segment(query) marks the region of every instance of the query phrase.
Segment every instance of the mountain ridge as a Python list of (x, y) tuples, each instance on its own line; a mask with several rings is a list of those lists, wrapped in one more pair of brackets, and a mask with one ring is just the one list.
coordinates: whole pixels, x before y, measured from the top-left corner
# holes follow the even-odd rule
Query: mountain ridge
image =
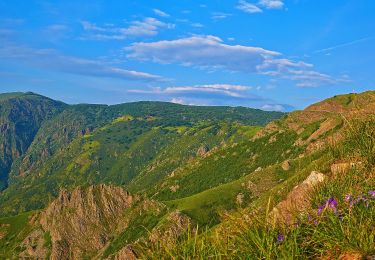
[[(26, 241), (33, 241), (38, 244), (47, 243), (38, 252), (51, 252), (58, 244), (60, 235), (54, 234), (51, 241), (50, 225), (39, 226), (35, 220), (53, 205), (60, 204), (61, 188), (67, 198), (75, 194), (81, 194), (79, 202), (59, 218), (58, 210), (50, 210), (49, 221), (61, 222), (59, 226), (68, 225), (69, 219), (80, 207), (84, 213), (75, 222), (91, 221), (90, 207), (85, 211), (83, 205), (88, 203), (86, 191), (102, 198), (102, 190), (122, 190), (135, 199), (133, 204), (115, 214), (126, 224), (119, 226), (112, 221), (107, 222), (111, 231), (105, 234), (104, 242), (94, 248), (83, 243), (75, 254), (76, 258), (87, 256), (103, 259), (116, 259), (120, 257), (172, 258), (177, 257), (198, 258), (225, 255), (239, 258), (250, 255), (256, 258), (266, 258), (261, 252), (269, 252), (275, 258), (288, 251), (288, 245), (295, 247), (296, 256), (317, 257), (319, 253), (307, 245), (324, 241), (309, 241), (299, 244), (303, 239), (313, 239), (315, 235), (308, 232), (320, 227), (313, 223), (321, 220), (321, 233), (327, 232), (329, 223), (336, 215), (317, 221), (314, 207), (331, 197), (339, 200), (340, 212), (345, 218), (356, 218), (356, 215), (348, 215), (343, 192), (363, 194), (369, 192), (375, 184), (371, 178), (375, 160), (371, 154), (375, 138), (373, 125), (375, 114), (375, 92), (340, 95), (314, 104), (304, 110), (283, 114), (269, 114), (267, 119), (251, 110), (216, 110), (212, 108), (201, 109), (149, 103), (121, 105), (109, 110), (94, 106), (69, 107), (45, 125), (47, 136), (55, 130), (72, 123), (65, 142), (50, 150), (50, 155), (43, 157), (24, 175), (13, 175), (9, 187), (0, 194), (1, 214), (15, 216), (0, 219), (0, 235), (0, 253), (9, 251), (8, 257), (21, 254), (16, 249), (21, 244), (31, 250)], [(261, 221), (269, 219), (261, 214), (276, 209), (289, 219), (284, 222), (294, 223), (294, 216), (301, 222), (301, 228), (291, 229)], [(271, 251), (255, 250), (259, 233), (266, 235), (269, 242), (265, 247), (274, 246)], [(302, 199), (304, 203), (299, 212), (284, 214), (293, 201)], [(315, 176), (319, 176), (319, 185), (305, 193), (305, 184)], [(373, 222), (368, 218), (363, 226), (347, 229), (353, 232), (357, 229), (367, 235), (374, 235), (371, 230), (361, 228)], [(366, 255), (371, 253), (374, 248), (363, 244), (354, 248)], [(208, 243), (194, 251), (189, 251), (192, 243)], [(28, 222), (19, 226), (19, 230), (10, 229), (15, 221)], [(281, 232), (288, 242), (277, 241), (277, 232)], [(256, 125), (258, 115), (260, 120), (268, 121), (265, 126)], [(337, 164), (344, 164), (342, 174), (337, 174)], [(75, 249), (68, 249), (61, 257), (68, 257)], [(361, 214), (368, 216), (373, 213), (371, 205), (368, 212), (364, 210)], [(332, 250), (331, 244), (327, 242), (320, 247)], [(310, 214), (314, 221), (306, 220), (303, 214)], [(84, 123), (75, 125), (73, 118)], [(343, 245), (339, 254), (347, 252)], [(248, 241), (248, 246), (242, 246), (242, 241)], [(235, 250), (237, 244), (243, 251)], [(307, 246), (306, 252), (298, 251)], [(100, 237), (99, 231), (93, 237)], [(293, 240), (293, 236), (298, 236), (298, 240)], [(301, 236), (300, 229), (306, 234)], [(75, 234), (73, 230), (67, 236)], [(230, 244), (222, 245), (226, 241)]]

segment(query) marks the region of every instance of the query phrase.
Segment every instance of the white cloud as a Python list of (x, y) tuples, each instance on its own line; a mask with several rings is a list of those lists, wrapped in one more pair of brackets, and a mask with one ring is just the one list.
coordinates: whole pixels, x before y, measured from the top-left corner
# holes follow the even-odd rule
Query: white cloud
[(268, 9), (279, 9), (283, 8), (284, 4), (282, 0), (261, 0), (259, 1), (259, 5), (260, 5)]
[(263, 11), (259, 7), (254, 4), (252, 4), (244, 0), (239, 0), (237, 7), (237, 9), (244, 11), (242, 12), (251, 13), (260, 13)]
[(33, 66), (54, 71), (86, 76), (101, 77), (114, 78), (126, 80), (155, 81), (163, 81), (162, 77), (157, 75), (114, 67), (108, 65), (94, 60), (85, 59), (63, 55), (52, 49), (35, 49), (16, 45), (9, 44), (0, 46), (0, 58), (9, 60)]
[(185, 66), (189, 66), (213, 70), (223, 70), (236, 72), (253, 73), (292, 80), (304, 86), (308, 86), (307, 82), (316, 85), (325, 85), (337, 83), (337, 80), (330, 76), (313, 70), (313, 65), (300, 61), (294, 61), (284, 58), (280, 58), (281, 54), (277, 52), (268, 50), (262, 48), (249, 46), (224, 44), (220, 38), (211, 35), (205, 36), (196, 35), (191, 37), (166, 41), (151, 42), (147, 43), (143, 42), (134, 43), (130, 46), (124, 49), (130, 53), (126, 57), (133, 59), (144, 61), (151, 61), (163, 64), (167, 64), (176, 63)]
[(162, 88), (158, 87), (143, 89), (132, 89), (127, 91), (129, 95), (137, 96), (139, 100), (153, 99), (169, 101), (175, 103), (189, 105), (223, 105), (238, 106), (255, 107), (268, 110), (284, 111), (291, 108), (290, 106), (278, 104), (271, 100), (251, 93), (253, 88), (251, 86), (231, 84), (208, 84), (204, 85), (180, 86), (174, 86)]
[(202, 28), (205, 26), (202, 24), (197, 22), (193, 22), (187, 19), (176, 19), (176, 22), (189, 24), (192, 27), (198, 28)]
[(212, 93), (221, 94), (225, 96), (239, 98), (245, 96), (241, 92), (249, 91), (252, 87), (240, 85), (222, 84), (207, 84), (205, 85), (183, 86), (168, 87), (163, 89), (159, 88), (154, 88), (150, 90), (136, 89), (132, 89), (128, 91), (129, 93), (148, 94), (170, 94), (195, 93), (193, 94), (202, 93)]
[(157, 15), (161, 17), (169, 17), (170, 15), (158, 9), (153, 9), (153, 12)]
[(232, 14), (220, 12), (213, 12), (211, 15), (211, 19), (214, 20), (219, 20), (224, 19), (228, 17), (232, 16)]
[(271, 111), (276, 111), (281, 112), (286, 110), (283, 105), (277, 104), (266, 104), (261, 107), (262, 110)]
[(275, 59), (273, 60), (267, 60), (265, 63), (258, 67), (260, 73), (265, 75), (287, 79), (297, 81), (297, 86), (302, 87), (316, 87), (322, 85), (330, 85), (338, 83), (341, 80), (336, 79), (329, 75), (315, 71), (313, 69), (314, 65), (303, 62), (294, 62), (287, 59)]
[(93, 39), (104, 40), (120, 40), (125, 39), (129, 37), (154, 36), (158, 34), (160, 29), (172, 29), (176, 26), (173, 24), (165, 23), (154, 18), (148, 17), (141, 21), (132, 21), (128, 27), (115, 27), (111, 25), (101, 26), (85, 21), (81, 22), (82, 26), (85, 31), (89, 32), (89, 38)]
[(112, 30), (109, 28), (107, 28), (96, 26), (97, 25), (87, 21), (81, 21), (81, 24), (84, 30), (90, 31), (94, 31), (105, 32)]
[(183, 105), (196, 106), (206, 106), (207, 104), (206, 102), (198, 99), (181, 98), (177, 97), (178, 98), (173, 98), (169, 101), (172, 103)]
[(136, 21), (132, 22), (132, 25), (127, 28), (121, 29), (120, 31), (123, 35), (132, 36), (152, 36), (157, 34), (159, 28), (168, 28), (170, 29), (175, 27), (171, 24), (167, 24), (158, 20), (154, 18), (146, 18), (142, 21)]
[(204, 27), (203, 24), (199, 23), (191, 23), (191, 26), (196, 28), (200, 28)]
[(260, 1), (256, 4), (250, 3), (245, 0), (239, 0), (237, 5), (237, 9), (244, 11), (242, 12), (251, 13), (261, 13), (263, 12), (262, 8), (269, 9), (281, 9), (284, 7), (284, 3), (283, 0), (258, 0)]
[(53, 32), (65, 32), (69, 30), (69, 27), (65, 25), (61, 24), (53, 24), (48, 26), (47, 26), (46, 30)]
[(172, 98), (170, 102), (177, 104), (185, 105), (186, 103), (183, 99), (179, 98)]
[(215, 69), (222, 69), (234, 71), (256, 72), (258, 66), (264, 63), (266, 59), (280, 54), (279, 53), (266, 50), (262, 48), (237, 45), (230, 45), (224, 44), (220, 38), (208, 35), (210, 36), (196, 36), (168, 41), (163, 41), (147, 43), (143, 42), (135, 43), (125, 49), (131, 53), (127, 54), (129, 58), (140, 60), (151, 60), (160, 63), (179, 63), (186, 66), (192, 66)]

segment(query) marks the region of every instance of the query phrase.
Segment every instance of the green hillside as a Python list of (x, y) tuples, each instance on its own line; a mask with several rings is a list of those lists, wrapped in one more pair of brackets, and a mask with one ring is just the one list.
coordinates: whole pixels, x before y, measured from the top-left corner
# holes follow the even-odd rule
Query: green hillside
[[(3, 209), (1, 215), (11, 214), (44, 207), (48, 201), (57, 195), (60, 187), (73, 187), (105, 182), (120, 185), (125, 185), (135, 192), (151, 187), (181, 164), (186, 163), (188, 159), (196, 157), (197, 151), (201, 146), (207, 145), (212, 149), (222, 143), (233, 142), (237, 139), (250, 136), (244, 133), (257, 129), (256, 125), (263, 125), (272, 120), (281, 117), (282, 113), (264, 111), (246, 108), (186, 106), (162, 102), (138, 102), (111, 106), (101, 105), (78, 105), (68, 106), (31, 93), (4, 94), (4, 102), (35, 102), (26, 105), (37, 111), (44, 103), (51, 104), (51, 116), (45, 115), (43, 124), (39, 123), (28, 133), (26, 146), (21, 148), (18, 156), (9, 156), (15, 152), (5, 153), (4, 180), (10, 185), (0, 197)], [(32, 118), (19, 115), (28, 124), (34, 124)], [(1, 114), (7, 113), (7, 105), (1, 106)], [(11, 132), (11, 138), (21, 139)], [(23, 133), (27, 131), (17, 126)], [(131, 183), (136, 176), (138, 181)], [(180, 153), (177, 157), (176, 149)]]
[(1, 152), (0, 157), (0, 190), (4, 189), (8, 184), (9, 172), (12, 166), (13, 162), (19, 158), (22, 158), (28, 149), (39, 129), (44, 123), (59, 113), (65, 108), (65, 104), (31, 93), (11, 93), (7, 94), (0, 94), (0, 148)]
[[(66, 105), (40, 125), (27, 149), (11, 162), (8, 187), (0, 194), (1, 215), (7, 217), (0, 220), (0, 249), (13, 251), (6, 257), (22, 255), (35, 256), (57, 255), (61, 247), (79, 258), (90, 257), (105, 258), (132, 257), (159, 259), (197, 259), (210, 258), (293, 259), (317, 258), (326, 255), (334, 259), (353, 253), (365, 256), (375, 254), (374, 231), (373, 227), (375, 182), (373, 176), (375, 161), (375, 92), (365, 92), (334, 97), (310, 106), (304, 110), (286, 114), (243, 108), (217, 107), (195, 107), (159, 102), (139, 102), (112, 106), (98, 105)], [(61, 230), (62, 225), (71, 231), (71, 240), (59, 241), (60, 237), (70, 237)], [(306, 180), (325, 178), (314, 186), (306, 186)], [(87, 247), (79, 238), (89, 236), (96, 239), (87, 239)], [(28, 241), (35, 241), (35, 249), (30, 249)], [(16, 221), (24, 223), (16, 228)], [(79, 248), (70, 246), (79, 242)], [(48, 214), (48, 225), (44, 221)]]

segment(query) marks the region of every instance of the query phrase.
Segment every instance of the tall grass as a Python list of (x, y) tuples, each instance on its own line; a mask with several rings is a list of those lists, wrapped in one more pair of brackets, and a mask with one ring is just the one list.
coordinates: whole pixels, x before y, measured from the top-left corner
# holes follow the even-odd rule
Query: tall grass
[(361, 160), (368, 169), (375, 164), (375, 116), (369, 116), (365, 119), (361, 118), (348, 119), (344, 118), (345, 124), (345, 129), (343, 133), (343, 140), (339, 142), (333, 142), (331, 149), (332, 155), (337, 159), (342, 159), (340, 160), (349, 159), (355, 161)]
[[(278, 226), (271, 225), (264, 215), (253, 215), (250, 220), (243, 218), (233, 218), (229, 229), (205, 230), (200, 233), (197, 228), (194, 232), (189, 232), (172, 244), (157, 243), (143, 257), (150, 259), (312, 259), (316, 259), (325, 256), (331, 259), (337, 259), (346, 253), (353, 252), (365, 256), (375, 254), (375, 198), (368, 193), (374, 185), (375, 177), (374, 173), (369, 174), (365, 171), (354, 170), (349, 174), (326, 184), (313, 195), (313, 206), (308, 215), (300, 219), (297, 225), (292, 227)], [(325, 201), (331, 197), (337, 199), (337, 205), (332, 209)], [(350, 194), (353, 202), (345, 201), (345, 197)], [(320, 205), (324, 206), (323, 211), (318, 215)], [(358, 190), (358, 184), (363, 188)], [(351, 177), (357, 181), (350, 181)], [(353, 183), (355, 186), (346, 186)]]
[(271, 225), (267, 219), (268, 212), (260, 214), (254, 213), (248, 218), (244, 212), (243, 217), (224, 220), (222, 226), (231, 223), (228, 227), (209, 230), (199, 233), (197, 229), (180, 238), (173, 244), (164, 245), (159, 244), (146, 254), (146, 258), (157, 259), (312, 259), (318, 258), (337, 259), (350, 253), (354, 253), (363, 257), (375, 255), (375, 118), (348, 120), (341, 142), (330, 148), (333, 159), (361, 161), (367, 167), (360, 167), (352, 168), (348, 173), (339, 175), (331, 178), (311, 194), (311, 209), (298, 221), (298, 225), (291, 227), (287, 227), (279, 225)]

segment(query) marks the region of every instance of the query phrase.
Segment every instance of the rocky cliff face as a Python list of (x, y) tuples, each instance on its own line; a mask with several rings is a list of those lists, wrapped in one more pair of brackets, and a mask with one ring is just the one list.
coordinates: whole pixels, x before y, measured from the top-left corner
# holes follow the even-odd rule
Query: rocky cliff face
[(20, 157), (25, 153), (32, 142), (39, 129), (43, 123), (63, 110), (65, 106), (65, 104), (31, 93), (26, 93), (16, 94), (3, 97), (0, 94), (0, 191), (7, 186), (9, 172), (14, 160)]
[(125, 209), (129, 208), (135, 199), (121, 188), (102, 184), (97, 186), (91, 186), (86, 189), (82, 188), (78, 188), (71, 192), (62, 190), (57, 198), (41, 215), (40, 222), (44, 230), (50, 234), (52, 244), (51, 259), (81, 259), (87, 257), (92, 257), (98, 251), (106, 245), (119, 223), (123, 214)]

